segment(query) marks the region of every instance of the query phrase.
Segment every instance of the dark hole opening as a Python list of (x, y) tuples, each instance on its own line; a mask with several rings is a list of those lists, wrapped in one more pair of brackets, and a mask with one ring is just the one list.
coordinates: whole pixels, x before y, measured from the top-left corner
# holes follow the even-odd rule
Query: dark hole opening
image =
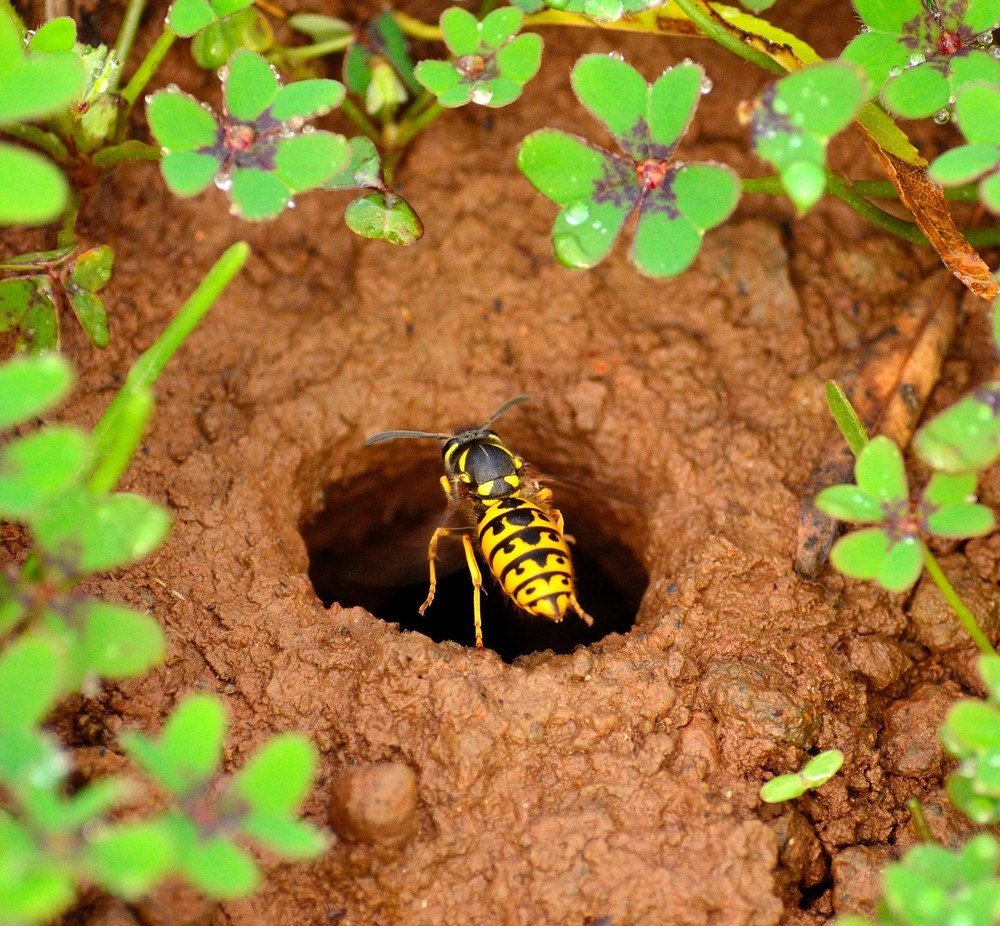
[[(436, 526), (455, 523), (448, 519), (446, 499), (440, 487), (441, 463), (436, 456), (400, 474), (376, 473), (327, 489), (324, 508), (301, 528), (310, 559), (309, 575), (316, 592), (325, 605), (362, 606), (380, 619), (399, 624), (401, 629), (421, 632), (437, 642), (449, 640), (468, 646), (474, 646), (473, 591), (460, 540), (445, 537), (438, 546), (438, 588), (433, 604), (422, 617), (417, 613), (428, 592), (427, 545)], [(480, 562), (483, 575), (482, 615), (484, 644), (508, 663), (520, 656), (548, 649), (561, 654), (571, 652), (578, 644), (591, 644), (611, 633), (626, 633), (633, 625), (649, 579), (637, 556), (621, 539), (638, 517), (637, 509), (623, 514), (596, 491), (578, 490), (555, 485), (555, 503), (565, 517), (566, 531), (577, 539), (571, 547), (581, 605), (595, 618), (593, 628), (571, 613), (560, 624), (529, 615), (517, 608)]]

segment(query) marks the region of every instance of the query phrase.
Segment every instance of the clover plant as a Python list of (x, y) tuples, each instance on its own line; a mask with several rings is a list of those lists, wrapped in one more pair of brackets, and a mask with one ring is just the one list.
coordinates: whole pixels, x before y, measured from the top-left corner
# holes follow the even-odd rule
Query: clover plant
[(902, 457), (896, 444), (887, 437), (880, 436), (871, 440), (859, 454), (855, 468), (856, 484), (828, 487), (817, 496), (815, 504), (823, 512), (842, 521), (878, 525), (849, 534), (838, 541), (831, 552), (831, 562), (842, 573), (855, 578), (875, 580), (887, 590), (899, 592), (913, 586), (923, 568), (926, 548), (922, 536), (929, 535), (947, 538), (965, 538), (984, 535), (996, 528), (995, 517), (990, 509), (973, 501), (977, 478), (975, 473), (952, 474), (934, 473), (917, 504), (911, 503)]
[(78, 586), (86, 577), (142, 559), (162, 542), (171, 524), (167, 511), (149, 500), (113, 489), (137, 449), (152, 409), (151, 385), (177, 348), (247, 258), (248, 249), (242, 243), (228, 250), (162, 336), (135, 364), (123, 387), (92, 432), (53, 423), (25, 433), (23, 427), (52, 408), (72, 387), (72, 374), (66, 361), (51, 352), (19, 358), (0, 366), (0, 430), (22, 429), (0, 447), (0, 518), (24, 525), (34, 542), (27, 562), (0, 575), (0, 787), (4, 798), (0, 816), (0, 922), (18, 924), (47, 921), (70, 907), (80, 887), (94, 884), (127, 900), (136, 900), (169, 875), (179, 874), (211, 898), (233, 898), (251, 892), (260, 880), (257, 866), (242, 844), (254, 842), (288, 859), (311, 858), (325, 847), (324, 834), (296, 816), (315, 772), (316, 749), (300, 735), (281, 734), (262, 744), (241, 769), (226, 776), (221, 768), (225, 710), (215, 698), (203, 694), (181, 702), (157, 740), (135, 733), (123, 735), (123, 747), (141, 769), (170, 795), (166, 806), (141, 819), (119, 820), (121, 809), (133, 800), (136, 785), (119, 776), (73, 784), (68, 753), (42, 723), (61, 699), (76, 692), (95, 693), (103, 682), (139, 676), (164, 658), (167, 641), (158, 621), (147, 613), (83, 593)]
[(192, 97), (178, 90), (161, 90), (150, 97), (147, 110), (152, 133), (164, 150), (160, 168), (171, 191), (183, 196), (197, 195), (212, 183), (229, 194), (235, 211), (245, 218), (256, 220), (274, 217), (291, 204), (295, 194), (320, 186), (344, 167), (349, 153), (344, 137), (330, 132), (306, 130), (306, 121), (330, 110), (342, 101), (345, 89), (338, 81), (323, 79), (299, 81), (283, 87), (272, 67), (258, 54), (242, 49), (233, 55), (223, 73), (224, 114), (221, 119)]
[(870, 79), (870, 96), (881, 95), (881, 99), (893, 112), (910, 119), (942, 113), (944, 120), (962, 85), (975, 81), (1000, 82), (1000, 62), (993, 53), (993, 30), (1000, 25), (1000, 2), (996, 0), (943, 0), (925, 3), (920, 0), (896, 0), (888, 4), (881, 0), (852, 0), (866, 28), (843, 50), (842, 57), (863, 67)]
[(557, 259), (567, 267), (592, 268), (608, 254), (631, 213), (639, 213), (630, 258), (640, 271), (651, 276), (673, 276), (688, 267), (697, 255), (704, 231), (726, 220), (739, 199), (739, 181), (729, 167), (713, 163), (684, 163), (675, 157), (677, 143), (690, 122), (706, 84), (703, 68), (689, 61), (668, 69), (650, 86), (636, 70), (618, 57), (594, 54), (579, 59), (572, 72), (573, 89), (581, 102), (607, 129), (624, 153), (610, 153), (573, 134), (546, 128), (530, 134), (521, 145), (517, 161), (522, 172), (537, 189), (562, 208), (553, 225), (552, 242)]
[(848, 125), (862, 102), (865, 86), (864, 76), (851, 63), (834, 61), (811, 66), (778, 80), (761, 95), (752, 109), (751, 138), (756, 153), (778, 169), (785, 190), (801, 212), (811, 208), (822, 196), (827, 184), (825, 164), (826, 150), (830, 138)]
[(542, 39), (534, 33), (518, 35), (524, 20), (524, 13), (516, 7), (503, 7), (492, 11), (481, 21), (463, 8), (452, 7), (441, 13), (440, 24), (443, 40), (453, 57), (448, 61), (428, 59), (420, 62), (413, 71), (416, 79), (436, 96), (440, 106), (452, 108), (471, 102), (495, 108), (508, 105), (520, 96), (524, 86), (537, 72), (541, 63)]
[(985, 654), (980, 660), (980, 672), (987, 686), (988, 694), (985, 700), (964, 700), (953, 706), (940, 730), (941, 741), (947, 752), (960, 762), (958, 767), (948, 778), (948, 791), (952, 800), (970, 819), (981, 825), (992, 825), (1000, 821), (1000, 658)]
[(105, 347), (109, 341), (108, 317), (103, 301), (97, 294), (110, 278), (114, 255), (110, 247), (101, 245), (75, 256), (73, 247), (25, 254), (0, 263), (0, 270), (9, 275), (0, 282), (0, 331), (15, 331), (17, 349), (35, 351), (57, 349), (60, 341), (59, 306), (68, 305), (91, 340), (97, 347)]
[(806, 791), (820, 787), (828, 781), (842, 766), (844, 757), (841, 751), (835, 749), (826, 751), (810, 759), (799, 772), (777, 776), (764, 784), (760, 789), (759, 793), (762, 800), (768, 803), (779, 803), (802, 796)]
[(1000, 846), (992, 835), (984, 834), (972, 839), (955, 852), (938, 845), (919, 845), (909, 850), (900, 862), (888, 866), (883, 873), (883, 896), (873, 920), (852, 916), (838, 918), (838, 926), (991, 926), (1000, 916), (1000, 879), (997, 875), (1000, 864)]
[(973, 83), (963, 88), (955, 104), (955, 120), (968, 144), (951, 149), (937, 158), (929, 168), (929, 177), (945, 186), (953, 186), (978, 181), (979, 198), (991, 211), (1000, 213), (1000, 113), (1000, 84)]

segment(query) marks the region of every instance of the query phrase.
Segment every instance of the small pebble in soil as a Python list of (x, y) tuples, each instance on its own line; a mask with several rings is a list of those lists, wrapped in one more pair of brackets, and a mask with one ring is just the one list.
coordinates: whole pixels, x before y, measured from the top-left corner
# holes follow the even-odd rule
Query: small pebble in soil
[(851, 667), (866, 677), (874, 690), (881, 690), (896, 682), (913, 663), (903, 651), (897, 642), (878, 633), (855, 638), (850, 641), (848, 651)]
[(375, 845), (400, 846), (412, 838), (416, 831), (416, 814), (418, 795), (416, 775), (408, 766), (394, 761), (351, 766), (340, 773), (333, 782), (330, 819), (335, 830), (346, 839)]
[(924, 685), (910, 698), (895, 702), (886, 713), (881, 741), (885, 766), (888, 771), (907, 778), (917, 778), (939, 774), (944, 757), (937, 736), (937, 730), (949, 709), (960, 696), (961, 692), (952, 682), (942, 685)]
[(872, 917), (882, 892), (881, 870), (890, 862), (895, 860), (892, 850), (888, 847), (853, 846), (845, 849), (835, 856), (832, 863), (833, 883), (833, 909), (839, 915), (853, 913)]

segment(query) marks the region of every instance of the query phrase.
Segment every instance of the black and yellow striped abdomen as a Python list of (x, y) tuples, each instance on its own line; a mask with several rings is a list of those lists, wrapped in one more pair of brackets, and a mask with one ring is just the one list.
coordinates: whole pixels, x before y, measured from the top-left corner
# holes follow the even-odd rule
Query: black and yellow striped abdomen
[(554, 520), (545, 510), (517, 493), (502, 498), (483, 500), (477, 527), (482, 552), (490, 570), (506, 593), (521, 608), (531, 614), (560, 621), (575, 602), (573, 569), (567, 541)]

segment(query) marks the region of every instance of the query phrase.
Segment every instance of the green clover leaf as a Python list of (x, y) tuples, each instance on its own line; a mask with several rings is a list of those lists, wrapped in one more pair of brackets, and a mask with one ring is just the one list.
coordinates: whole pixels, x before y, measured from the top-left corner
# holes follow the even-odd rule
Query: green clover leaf
[(626, 156), (608, 152), (579, 137), (548, 128), (534, 132), (523, 141), (518, 156), (519, 169), (540, 192), (561, 207), (552, 231), (554, 254), (563, 265), (576, 268), (592, 268), (609, 253), (630, 214), (638, 211), (638, 222), (630, 256), (637, 269), (652, 277), (674, 276), (688, 267), (697, 255), (704, 232), (728, 218), (739, 197), (739, 178), (726, 166), (709, 163), (676, 163), (672, 158), (678, 141), (690, 122), (704, 86), (704, 71), (696, 64), (684, 63), (666, 71), (650, 86), (634, 68), (616, 57), (595, 54), (582, 57), (572, 71), (573, 87), (579, 99), (610, 132)]
[(343, 136), (306, 127), (306, 121), (328, 112), (343, 100), (345, 87), (335, 80), (313, 79), (282, 86), (274, 69), (259, 55), (243, 48), (234, 53), (222, 74), (225, 111), (222, 119), (192, 97), (175, 90), (159, 91), (151, 96), (146, 110), (152, 133), (164, 151), (160, 169), (169, 188), (179, 196), (197, 195), (212, 183), (229, 194), (234, 212), (251, 221), (272, 218), (291, 205), (294, 194), (318, 187), (345, 169), (350, 152)]
[(952, 473), (983, 471), (993, 464), (1000, 455), (1000, 381), (990, 381), (937, 415), (917, 433), (914, 443), (915, 451), (930, 466), (943, 472)]
[(854, 0), (854, 4), (867, 29), (849, 43), (842, 54), (843, 59), (856, 63), (864, 69), (870, 81), (869, 98), (881, 94), (882, 101), (894, 112), (906, 118), (917, 118), (943, 112), (947, 118), (948, 108), (957, 97), (962, 86), (974, 81), (1000, 82), (1000, 62), (992, 53), (992, 32), (1000, 23), (1000, 6), (993, 0), (953, 0), (940, 4), (924, 4), (919, 0), (898, 0), (890, 4), (882, 0)]
[(449, 8), (441, 14), (440, 23), (443, 39), (453, 57), (451, 61), (429, 59), (418, 63), (413, 73), (418, 82), (437, 97), (439, 104), (447, 108), (463, 106), (469, 102), (496, 108), (508, 105), (520, 96), (526, 83), (534, 77), (540, 66), (543, 42), (536, 34), (517, 35), (523, 23), (524, 13), (518, 7), (508, 6), (491, 11), (480, 23), (470, 12), (458, 7)]

